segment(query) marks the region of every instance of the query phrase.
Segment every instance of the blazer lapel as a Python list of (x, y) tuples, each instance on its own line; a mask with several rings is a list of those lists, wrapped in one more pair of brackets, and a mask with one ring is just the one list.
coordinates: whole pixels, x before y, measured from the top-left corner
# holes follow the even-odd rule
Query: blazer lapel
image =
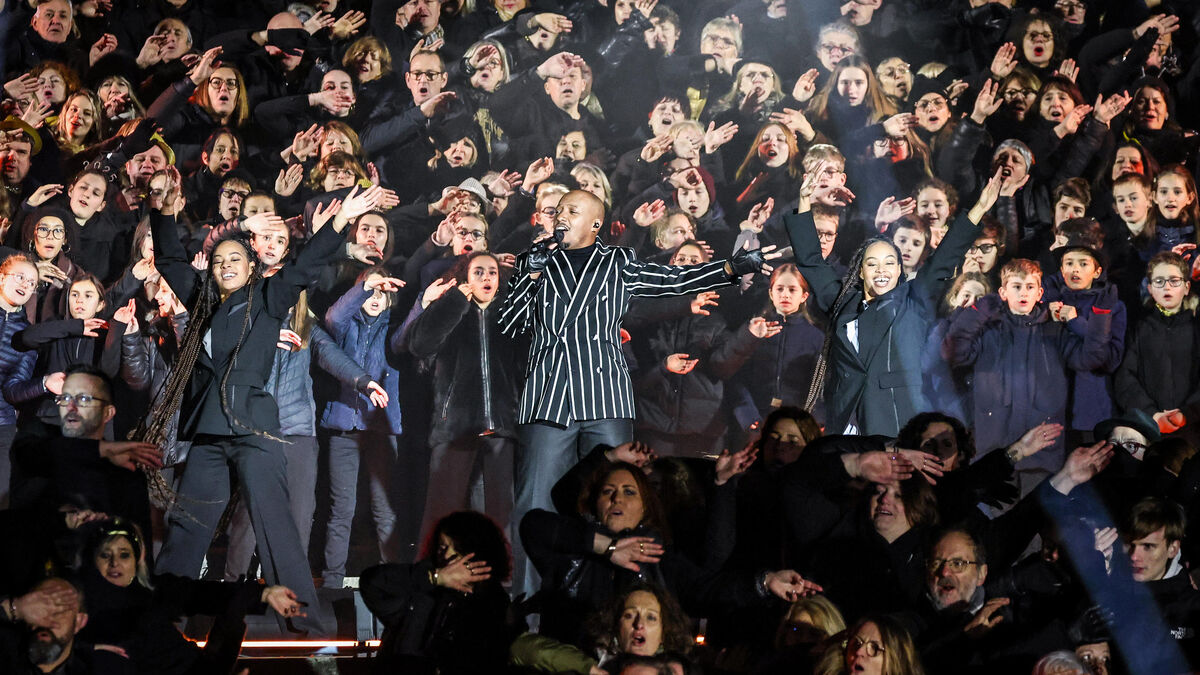
[(556, 295), (569, 302), (577, 284), (573, 269), (564, 255), (560, 255), (555, 252), (550, 258), (547, 273), (551, 288)]
[[(584, 267), (581, 275), (571, 290), (570, 302), (566, 313), (558, 328), (559, 330), (578, 319), (583, 310), (590, 302), (604, 285), (604, 280), (608, 273), (608, 267), (612, 262), (613, 257), (610, 250), (604, 245), (597, 243)], [(570, 268), (569, 264), (565, 265)]]

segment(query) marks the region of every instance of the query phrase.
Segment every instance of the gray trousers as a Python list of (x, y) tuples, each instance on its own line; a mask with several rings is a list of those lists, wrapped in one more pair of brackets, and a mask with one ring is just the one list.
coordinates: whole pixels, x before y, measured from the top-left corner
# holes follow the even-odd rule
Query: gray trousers
[(202, 561), (230, 496), (230, 467), (234, 469), (257, 541), (256, 547), (264, 579), (271, 585), (281, 584), (293, 590), (306, 607), (307, 616), (288, 620), (278, 617), (285, 631), (289, 620), (296, 631), (307, 631), (310, 637), (327, 636), (311, 574), (289, 506), (290, 498), (287, 481), (287, 451), (282, 443), (264, 437), (248, 435), (230, 437), (198, 436), (191, 447), (179, 489), (179, 500), (170, 512), (167, 535), (156, 566), (158, 572), (196, 578), (200, 573)]
[(430, 536), (437, 521), (452, 512), (472, 508), (472, 495), (477, 484), (482, 483), (482, 509), (507, 534), (513, 505), (513, 482), (515, 439), (494, 436), (471, 436), (447, 443), (440, 443), (433, 446), (430, 460), (429, 485), (424, 511), (421, 539), (425, 541)]
[[(575, 422), (565, 427), (544, 423), (520, 424), (515, 481), (515, 495), (512, 522), (516, 531), (524, 515), (534, 509), (555, 510), (550, 496), (555, 483), (597, 445), (604, 444), (615, 446), (633, 440), (633, 424), (631, 419), (602, 419)], [(517, 536), (512, 541), (514, 563), (512, 594), (525, 593), (530, 596), (540, 588), (540, 579), (531, 562), (527, 558)]]
[(393, 562), (399, 558), (401, 547), (397, 531), (397, 512), (390, 489), (396, 478), (397, 438), (390, 434), (363, 431), (359, 432), (333, 432), (328, 437), (328, 472), (331, 494), (330, 511), (325, 548), (325, 566), (322, 576), (326, 587), (341, 587), (346, 571), (352, 523), (357, 503), (357, 489), (361, 462), (370, 495), (370, 508), (375, 527), (381, 562)]
[[(291, 445), (286, 446), (287, 458), (286, 477), (290, 498), (290, 510), (298, 530), (301, 546), (307, 558), (315, 508), (315, 487), (317, 480), (318, 448), (317, 438), (309, 436), (286, 436)], [(250, 573), (249, 566), (256, 542), (246, 502), (243, 498), (238, 504), (229, 527), (229, 542), (226, 557), (224, 577), (226, 581), (234, 581)]]

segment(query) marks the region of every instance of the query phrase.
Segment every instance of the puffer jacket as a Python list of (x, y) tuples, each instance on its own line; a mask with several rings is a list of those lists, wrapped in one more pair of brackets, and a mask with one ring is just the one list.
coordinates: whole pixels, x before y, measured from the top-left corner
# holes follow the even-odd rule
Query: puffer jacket
[(515, 437), (517, 404), (524, 379), (524, 362), (528, 349), (519, 347), (516, 339), (502, 334), (499, 325), (500, 298), (496, 298), (487, 308), (482, 308), (452, 288), (421, 312), (409, 327), (408, 348), (419, 359), (434, 358), (434, 407), (429, 444), (445, 443), (465, 436), (492, 433), (507, 437)]
[[(1111, 327), (1103, 361), (1099, 367), (1089, 371), (1074, 371), (1070, 378), (1072, 407), (1070, 413), (1070, 428), (1078, 430), (1091, 430), (1100, 422), (1114, 416), (1113, 375), (1120, 364), (1125, 351), (1125, 336), (1127, 321), (1126, 307), (1118, 298), (1118, 288), (1103, 278), (1097, 279), (1090, 289), (1076, 291), (1068, 288), (1060, 270), (1046, 279), (1043, 301), (1047, 303), (1059, 301), (1074, 307), (1086, 323), (1107, 312)], [(1084, 338), (1087, 325), (1071, 322), (1067, 326)]]
[(46, 392), (40, 378), (34, 378), (33, 372), (36, 361), (36, 352), (19, 352), (13, 345), (14, 334), (30, 326), (24, 308), (11, 312), (0, 311), (0, 382), (4, 398), (0, 403), (0, 425), (15, 425), (17, 421), (16, 406), (36, 398)]
[[(1045, 422), (1066, 423), (1068, 386), (1067, 370), (1090, 371), (1102, 366), (1108, 352), (1111, 314), (1090, 309), (1095, 315), (1086, 319), (1078, 317), (1067, 323), (1082, 324), (1079, 328), (1053, 321), (1044, 305), (1039, 305), (1029, 316), (1014, 315), (996, 294), (981, 297), (973, 307), (955, 315), (943, 345), (943, 355), (952, 367), (973, 366), (975, 439), (976, 447), (987, 450), (1006, 447), (1031, 428)], [(1065, 458), (1063, 441), (1061, 437), (1054, 446), (1022, 461), (1019, 469), (1041, 468), (1051, 471), (1059, 470)]]
[(355, 284), (327, 311), (325, 324), (333, 338), (349, 358), (361, 365), (370, 378), (384, 388), (389, 398), (389, 405), (382, 409), (376, 407), (362, 391), (345, 383), (341, 384), (337, 396), (326, 403), (321, 416), (320, 427), (338, 431), (359, 431), (366, 430), (396, 434), (402, 433), (399, 388), (399, 373), (388, 361), (386, 354), (390, 309), (375, 317), (367, 317), (360, 308), (373, 292), (365, 290), (361, 284)]
[[(124, 439), (127, 433), (137, 427), (142, 417), (148, 415), (155, 396), (164, 384), (187, 325), (189, 314), (183, 310), (169, 319), (161, 319), (154, 313), (142, 315), (142, 329), (139, 333), (121, 336), (120, 380), (114, 383), (116, 396), (127, 404), (117, 406), (117, 413), (114, 419), (114, 438)], [(178, 438), (179, 412), (176, 411), (168, 424), (164, 448), (164, 467), (186, 461), (190, 443)]]
[(275, 399), (279, 408), (280, 430), (286, 436), (316, 436), (316, 405), (313, 395), (314, 388), (311, 371), (312, 362), (314, 354), (319, 366), (344, 385), (364, 393), (371, 379), (364, 370), (345, 353), (328, 333), (319, 326), (313, 325), (310, 332), (308, 348), (295, 350), (277, 348), (274, 355), (274, 363), (265, 388)]

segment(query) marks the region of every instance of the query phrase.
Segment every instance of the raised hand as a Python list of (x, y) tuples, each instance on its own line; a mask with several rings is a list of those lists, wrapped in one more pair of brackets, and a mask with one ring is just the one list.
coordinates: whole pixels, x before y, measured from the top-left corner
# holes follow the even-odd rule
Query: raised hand
[(217, 46), (206, 51), (191, 69), (188, 74), (189, 79), (197, 86), (203, 85), (201, 83), (207, 82), (216, 66), (215, 65), (217, 57), (222, 53), (223, 47)]
[(321, 30), (333, 26), (336, 20), (331, 14), (319, 10), (311, 16), (308, 20), (304, 22), (303, 27), (310, 35), (315, 34)]
[(83, 328), (82, 335), (88, 337), (98, 337), (98, 331), (108, 329), (108, 324), (104, 319), (97, 317), (87, 319), (83, 319)]
[(792, 90), (792, 97), (801, 103), (805, 103), (815, 95), (816, 91), (816, 82), (819, 76), (819, 71), (814, 68), (807, 71), (799, 77)]
[(875, 226), (878, 231), (885, 232), (888, 226), (915, 211), (915, 200), (911, 198), (896, 200), (894, 196), (889, 196), (880, 203), (875, 216)]
[(311, 157), (319, 152), (321, 142), (325, 132), (315, 123), (306, 130), (299, 132), (294, 135), (293, 141), (290, 147), (291, 155), (298, 161), (304, 161)]
[(1055, 74), (1066, 78), (1073, 82), (1075, 82), (1079, 72), (1079, 69), (1074, 59), (1067, 58), (1061, 63)]
[(1098, 95), (1095, 103), (1093, 107), (1093, 117), (1100, 122), (1107, 125), (1128, 106), (1132, 99), (1127, 92), (1114, 94), (1107, 99), (1104, 99), (1103, 95)]
[(25, 101), (33, 97), (38, 88), (37, 80), (32, 74), (25, 73), (9, 81), (4, 84), (4, 90), (10, 97), (19, 102)]
[(1010, 604), (1009, 598), (994, 598), (986, 601), (983, 607), (964, 628), (963, 632), (970, 638), (980, 638), (1002, 622), (1004, 617), (1000, 612), (1006, 606)]
[(910, 128), (916, 125), (917, 121), (916, 115), (911, 113), (901, 113), (887, 118), (883, 123), (883, 128), (888, 137), (893, 138), (899, 138), (904, 136)]
[(807, 140), (811, 140), (816, 134), (811, 124), (803, 112), (792, 108), (784, 108), (782, 112), (778, 111), (774, 112), (770, 115), (770, 121), (783, 124), (794, 134), (796, 134)]
[(355, 10), (348, 11), (335, 21), (332, 26), (332, 36), (338, 39), (344, 40), (357, 33), (367, 22), (367, 17), (363, 12)]
[(445, 111), (453, 101), (457, 99), (457, 94), (452, 91), (443, 91), (423, 103), (419, 107), (421, 112), (426, 118), (430, 118), (439, 113)]
[(901, 453), (897, 452), (872, 451), (856, 454), (849, 454), (843, 455), (843, 463), (849, 475), (853, 477), (861, 478), (869, 482), (883, 484), (897, 483), (912, 477), (916, 467)]
[(315, 233), (336, 216), (341, 213), (342, 205), (342, 200), (338, 199), (334, 199), (326, 204), (322, 204), (318, 203), (312, 214), (312, 231)]
[(937, 455), (919, 450), (896, 449), (895, 451), (906, 461), (931, 485), (936, 485), (936, 479), (944, 475), (942, 460)]
[(640, 154), (640, 158), (647, 163), (655, 162), (672, 148), (673, 142), (669, 136), (663, 135), (651, 139), (646, 142), (643, 147)]
[(704, 153), (711, 154), (734, 138), (738, 131), (738, 125), (732, 122), (728, 122), (717, 128), (714, 122), (710, 122), (703, 137)]
[(1062, 494), (1068, 494), (1074, 488), (1089, 481), (1107, 466), (1111, 460), (1114, 453), (1114, 446), (1106, 441), (1102, 441), (1090, 446), (1082, 446), (1077, 448), (1069, 454), (1061, 470), (1051, 478), (1051, 485)]
[(283, 197), (291, 196), (303, 181), (304, 167), (300, 164), (291, 164), (285, 169), (280, 170), (276, 179), (273, 187), (276, 194)]
[(126, 325), (127, 329), (125, 333), (130, 334), (128, 327), (132, 324), (136, 326), (136, 301), (130, 298), (129, 302), (116, 310), (113, 315), (113, 321)]
[(1090, 105), (1078, 105), (1054, 128), (1055, 133), (1061, 138), (1076, 133), (1080, 124), (1093, 109)]
[(369, 291), (394, 292), (407, 285), (404, 281), (396, 278), (373, 276), (363, 283), (364, 291)]
[(690, 303), (691, 313), (697, 315), (706, 316), (711, 315), (707, 307), (716, 307), (719, 303), (719, 294), (715, 291), (706, 291), (698, 294)]
[(159, 63), (162, 59), (161, 53), (162, 47), (168, 38), (168, 35), (153, 34), (148, 37), (141, 48), (136, 58), (136, 63), (138, 67), (144, 69)]
[(451, 289), (457, 285), (453, 279), (446, 280), (442, 279), (436, 279), (426, 288), (422, 296), (422, 308), (427, 307)]
[(985, 122), (988, 117), (996, 112), (1005, 101), (999, 94), (1000, 83), (993, 80), (988, 80), (983, 85), (976, 99), (971, 116), (971, 120), (981, 125)]
[(102, 58), (114, 52), (118, 46), (118, 41), (115, 35), (105, 33), (92, 45), (89, 51), (89, 64), (93, 66)]
[(734, 477), (748, 470), (758, 456), (758, 443), (750, 442), (743, 449), (735, 453), (730, 453), (728, 449), (723, 449), (716, 461), (715, 470), (715, 481), (718, 486), (723, 485)]
[(531, 163), (525, 172), (522, 184), (522, 188), (531, 194), (535, 192), (537, 186), (549, 179), (554, 172), (555, 167), (553, 158), (548, 157), (543, 157)]
[(976, 205), (968, 215), (970, 217), (978, 210), (980, 215), (980, 218), (971, 218), (972, 222), (978, 224), (983, 214), (990, 210), (1002, 193), (1002, 187), (1005, 180), (1001, 169), (997, 169), (996, 171), (984, 186), (981, 191)]
[(990, 67), (990, 73), (993, 80), (1000, 81), (1007, 77), (1014, 70), (1017, 65), (1015, 44), (1011, 42), (1006, 42), (997, 50)]
[(750, 230), (757, 233), (761, 233), (766, 221), (770, 218), (774, 205), (774, 199), (769, 197), (766, 201), (755, 205), (751, 210), (747, 217), (739, 226), (741, 230)]
[(247, 218), (241, 222), (241, 230), (262, 236), (266, 236), (272, 234), (282, 231), (287, 231), (287, 227), (284, 219), (273, 212), (262, 212)]
[(63, 185), (59, 184), (45, 184), (36, 189), (27, 199), (30, 206), (39, 206), (54, 196), (63, 192)]
[(52, 110), (52, 104), (48, 101), (43, 101), (36, 98), (30, 100), (23, 110), (20, 118), (35, 129), (41, 128), (45, 120), (50, 114)]
[(567, 52), (561, 52), (547, 59), (540, 65), (536, 68), (536, 73), (541, 79), (556, 78), (563, 78), (572, 68), (582, 67), (585, 63), (584, 59), (577, 55)]
[(1064, 429), (1063, 425), (1055, 423), (1044, 423), (1030, 429), (1019, 439), (1008, 448), (1015, 451), (1016, 461), (1020, 461), (1048, 447), (1052, 446), (1061, 435)]
[(201, 272), (208, 270), (209, 266), (209, 258), (203, 251), (199, 251), (194, 256), (190, 263), (193, 268)]
[(659, 220), (666, 215), (667, 208), (665, 203), (662, 199), (651, 202), (643, 203), (634, 212), (633, 217), (635, 224), (641, 227), (648, 227)]
[(564, 15), (551, 12), (543, 12), (535, 15), (534, 21), (537, 25), (551, 33), (557, 34), (564, 33), (569, 33), (572, 29), (573, 23)]

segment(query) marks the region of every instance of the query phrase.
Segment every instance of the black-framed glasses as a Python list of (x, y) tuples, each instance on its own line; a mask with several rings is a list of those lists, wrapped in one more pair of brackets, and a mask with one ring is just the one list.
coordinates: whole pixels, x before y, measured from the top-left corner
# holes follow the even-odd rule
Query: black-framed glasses
[(232, 92), (238, 88), (238, 80), (235, 78), (227, 78), (211, 77), (208, 82), (209, 86), (215, 89), (219, 89), (223, 86)]
[(852, 649), (856, 651), (860, 649), (864, 649), (866, 657), (873, 658), (885, 653), (886, 649), (878, 640), (868, 640), (858, 636), (843, 642), (843, 649)]
[(1037, 94), (1036, 90), (1025, 88), (1020, 89), (1005, 89), (1002, 93), (1003, 98), (1006, 100), (1012, 100), (1029, 97)]
[(442, 71), (410, 71), (410, 75), (416, 80), (424, 79), (432, 80), (445, 73)]
[(979, 253), (986, 255), (990, 253), (997, 248), (997, 244), (980, 244), (978, 245), (972, 245), (967, 251), (968, 254)]
[(465, 239), (469, 238), (477, 241), (482, 240), (485, 236), (485, 232), (479, 229), (469, 230), (464, 228), (456, 229), (456, 234)]
[(105, 403), (109, 403), (110, 401), (87, 394), (80, 394), (76, 395), (66, 394), (59, 394), (54, 399), (57, 405), (65, 407), (73, 403), (78, 407), (83, 408), (96, 406)]
[(836, 54), (845, 55), (850, 55), (856, 53), (856, 48), (849, 46), (840, 45), (831, 43), (824, 43), (819, 45), (819, 50), (826, 52), (832, 55)]
[(220, 196), (231, 197), (237, 197), (244, 200), (249, 196), (250, 192), (248, 191), (242, 191), (229, 188), (224, 188), (220, 190)]
[(1153, 287), (1161, 289), (1169, 285), (1173, 288), (1178, 288), (1182, 286), (1185, 281), (1184, 277), (1174, 276), (1172, 277), (1155, 277), (1150, 282)]
[(954, 573), (960, 573), (972, 566), (979, 565), (978, 561), (971, 561), (960, 558), (945, 559), (935, 558), (927, 561), (926, 565), (927, 569), (930, 573), (935, 573), (941, 570), (943, 566)]
[(827, 242), (831, 242), (836, 239), (837, 233), (835, 232), (829, 232), (817, 231), (817, 236), (820, 241)]
[(65, 229), (61, 228), (54, 228), (46, 226), (37, 226), (35, 230), (38, 235), (42, 237), (54, 240), (61, 240), (65, 238)]

